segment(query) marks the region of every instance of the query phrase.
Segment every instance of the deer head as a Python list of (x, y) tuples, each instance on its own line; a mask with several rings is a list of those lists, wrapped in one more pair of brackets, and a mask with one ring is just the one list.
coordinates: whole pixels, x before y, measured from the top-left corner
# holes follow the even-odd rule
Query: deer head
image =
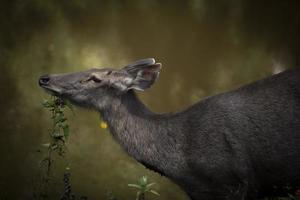
[(64, 74), (45, 75), (40, 77), (38, 84), (48, 92), (56, 96), (66, 99), (79, 106), (92, 108), (96, 106), (101, 109), (103, 109), (107, 106), (112, 103), (114, 99), (119, 98), (130, 90), (144, 90), (151, 87), (151, 86), (158, 77), (161, 67), (161, 63), (156, 63), (153, 58), (139, 60), (120, 69), (104, 68), (94, 68), (86, 71)]

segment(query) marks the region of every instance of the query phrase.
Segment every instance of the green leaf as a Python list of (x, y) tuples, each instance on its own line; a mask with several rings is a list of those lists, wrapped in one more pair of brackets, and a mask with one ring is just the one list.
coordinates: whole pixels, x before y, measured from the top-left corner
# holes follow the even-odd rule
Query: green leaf
[(136, 184), (128, 184), (129, 187), (133, 187), (136, 188), (141, 189), (141, 186)]
[(148, 188), (149, 188), (153, 186), (154, 185), (156, 184), (153, 182), (154, 183), (150, 183), (145, 186)]
[(44, 147), (49, 148), (50, 144), (51, 143), (45, 143), (41, 145)]
[(74, 111), (73, 105), (68, 101), (66, 100), (65, 102), (67, 107), (71, 110), (73, 114), (75, 114)]
[(160, 196), (160, 194), (154, 190), (150, 190), (149, 192), (155, 195)]
[(43, 106), (47, 108), (54, 107), (55, 105), (54, 101), (50, 100), (44, 100), (42, 104)]
[(143, 192), (139, 191), (138, 190), (136, 200), (139, 200), (140, 196), (142, 193)]
[(52, 135), (53, 138), (57, 139), (61, 139), (64, 135), (59, 132), (54, 132)]
[(51, 144), (51, 149), (54, 150), (56, 150), (58, 147), (58, 145), (54, 144), (52, 146)]
[(61, 114), (57, 115), (54, 119), (54, 123), (57, 124), (60, 122), (61, 123), (65, 121), (66, 121), (66, 119), (63, 114)]
[(67, 125), (63, 126), (64, 137), (65, 135), (66, 139), (69, 135), (69, 127), (70, 126)]
[(148, 180), (147, 176), (142, 176), (139, 180), (139, 184), (145, 186), (147, 185)]

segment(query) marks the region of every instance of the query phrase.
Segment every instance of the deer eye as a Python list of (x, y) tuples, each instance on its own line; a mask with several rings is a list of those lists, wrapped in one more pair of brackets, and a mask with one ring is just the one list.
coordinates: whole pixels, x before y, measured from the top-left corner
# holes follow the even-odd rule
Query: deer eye
[(103, 80), (96, 78), (98, 77), (93, 76), (89, 79), (97, 83), (101, 83), (102, 81)]
[(110, 71), (108, 71), (106, 75), (110, 75), (112, 73), (111, 69)]
[(100, 83), (103, 81), (95, 76), (90, 76), (89, 78), (81, 80), (80, 83), (85, 83), (91, 81), (95, 82), (96, 83)]

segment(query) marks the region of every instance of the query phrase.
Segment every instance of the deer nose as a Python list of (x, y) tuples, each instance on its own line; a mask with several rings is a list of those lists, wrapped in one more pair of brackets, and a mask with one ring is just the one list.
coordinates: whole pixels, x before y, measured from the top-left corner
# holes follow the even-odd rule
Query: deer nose
[(49, 75), (44, 75), (40, 77), (39, 80), (39, 84), (40, 86), (47, 85), (49, 83), (50, 79)]

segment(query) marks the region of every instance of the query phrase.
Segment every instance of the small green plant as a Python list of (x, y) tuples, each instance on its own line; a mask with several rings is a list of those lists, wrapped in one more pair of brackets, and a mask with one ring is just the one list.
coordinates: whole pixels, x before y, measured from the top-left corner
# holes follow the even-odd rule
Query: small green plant
[[(41, 177), (41, 183), (37, 192), (33, 194), (34, 199), (44, 200), (49, 198), (48, 194), (48, 190), (51, 174), (52, 165), (54, 161), (53, 155), (56, 154), (64, 158), (67, 148), (66, 143), (68, 139), (69, 135), (69, 127), (65, 113), (66, 109), (73, 111), (73, 107), (69, 102), (55, 96), (51, 96), (51, 98), (47, 100), (44, 100), (42, 104), (44, 108), (50, 111), (51, 115), (52, 127), (49, 132), (49, 142), (42, 145), (47, 148), (47, 153), (45, 157), (42, 161), (42, 166), (46, 166), (44, 167), (45, 173)], [(133, 187), (139, 190), (136, 192), (136, 200), (145, 200), (146, 193), (151, 193), (159, 196), (159, 193), (152, 189), (152, 186), (156, 183), (148, 183), (148, 179), (147, 176), (143, 176), (139, 179), (137, 184), (128, 184), (129, 187)], [(60, 198), (62, 200), (74, 200), (78, 199), (72, 192), (70, 178), (71, 174), (70, 169), (67, 165), (64, 175), (63, 179), (64, 183), (64, 189), (62, 194)], [(107, 200), (117, 200), (115, 196), (111, 192), (107, 192)], [(107, 128), (107, 125), (104, 121), (100, 128)], [(79, 199), (84, 200), (88, 198), (82, 195)]]
[(51, 119), (53, 124), (52, 128), (49, 133), (50, 141), (49, 143), (46, 143), (42, 145), (47, 148), (48, 152), (47, 156), (43, 160), (44, 163), (46, 163), (47, 169), (47, 173), (50, 173), (51, 165), (53, 161), (52, 157), (52, 153), (56, 153), (61, 156), (65, 156), (64, 155), (67, 149), (66, 144), (69, 134), (69, 126), (67, 122), (67, 118), (65, 116), (64, 112), (66, 108), (69, 108), (73, 113), (73, 109), (71, 105), (68, 101), (65, 101), (60, 98), (52, 96), (50, 100), (45, 100), (42, 104), (44, 108), (48, 109), (51, 113)]
[[(37, 183), (36, 190), (33, 195), (34, 199), (49, 199), (48, 192), (49, 184), (51, 179), (51, 175), (52, 165), (54, 161), (53, 154), (56, 154), (62, 157), (66, 154), (67, 148), (66, 143), (69, 136), (69, 126), (67, 122), (67, 118), (66, 118), (64, 113), (67, 107), (73, 112), (73, 109), (70, 103), (59, 98), (51, 95), (51, 98), (43, 101), (42, 106), (46, 109), (50, 111), (51, 115), (52, 127), (49, 132), (49, 142), (41, 145), (46, 147), (47, 151), (45, 156), (41, 162), (42, 166), (41, 170), (41, 174), (39, 175), (40, 179)], [(68, 165), (65, 169), (69, 169)]]
[(128, 184), (129, 187), (132, 187), (137, 189), (138, 190), (136, 194), (136, 200), (145, 200), (145, 197), (146, 193), (151, 193), (155, 195), (160, 196), (159, 193), (152, 189), (152, 186), (156, 183), (148, 183), (148, 179), (147, 176), (142, 176), (138, 181), (138, 183), (136, 184)]

